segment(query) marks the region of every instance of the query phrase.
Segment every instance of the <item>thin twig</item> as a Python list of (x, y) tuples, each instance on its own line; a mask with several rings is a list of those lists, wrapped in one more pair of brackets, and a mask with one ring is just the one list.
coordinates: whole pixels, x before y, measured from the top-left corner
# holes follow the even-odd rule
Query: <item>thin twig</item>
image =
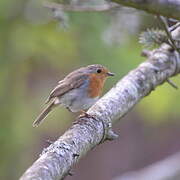
[(178, 89), (178, 87), (174, 82), (169, 79), (167, 79), (167, 83), (173, 87), (173, 88)]
[(171, 32), (180, 26), (180, 22), (177, 22), (176, 24), (170, 27), (169, 28), (169, 32)]
[[(170, 42), (169, 43), (170, 46), (175, 50), (180, 53), (180, 49), (177, 47), (175, 42), (172, 37), (171, 33), (170, 33), (168, 24), (165, 18), (166, 17), (160, 16), (158, 16), (158, 19), (161, 21), (165, 31), (168, 37)], [(169, 79), (167, 79), (167, 83), (175, 89), (178, 89), (178, 86), (173, 82)]]
[(169, 31), (169, 27), (166, 20), (163, 16), (158, 16), (158, 18), (160, 21), (161, 23), (162, 21), (162, 24), (166, 33), (168, 37), (170, 42), (169, 43), (169, 44), (172, 48), (180, 53), (180, 49), (178, 48), (177, 47), (173, 38), (172, 37), (171, 33)]

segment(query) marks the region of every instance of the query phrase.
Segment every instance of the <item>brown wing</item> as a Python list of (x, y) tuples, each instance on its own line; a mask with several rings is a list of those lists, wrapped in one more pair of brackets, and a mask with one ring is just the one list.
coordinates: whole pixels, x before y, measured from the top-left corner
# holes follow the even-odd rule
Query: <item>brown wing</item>
[(49, 97), (46, 102), (47, 103), (53, 98), (62, 96), (63, 95), (67, 92), (75, 88), (76, 88), (80, 87), (83, 83), (84, 81), (88, 79), (88, 75), (86, 74), (76, 73), (78, 74), (72, 74), (72, 76), (70, 77), (68, 76), (63, 80), (59, 82), (58, 83), (58, 84), (51, 92)]

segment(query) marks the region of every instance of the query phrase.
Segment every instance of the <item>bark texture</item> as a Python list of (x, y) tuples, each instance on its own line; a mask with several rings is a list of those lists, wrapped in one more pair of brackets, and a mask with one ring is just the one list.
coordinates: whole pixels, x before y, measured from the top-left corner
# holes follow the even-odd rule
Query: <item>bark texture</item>
[(162, 15), (167, 17), (172, 18), (179, 20), (180, 20), (180, 1), (178, 0), (112, 0), (112, 1), (122, 5), (129, 6), (138, 9), (143, 10), (150, 13), (158, 15)]

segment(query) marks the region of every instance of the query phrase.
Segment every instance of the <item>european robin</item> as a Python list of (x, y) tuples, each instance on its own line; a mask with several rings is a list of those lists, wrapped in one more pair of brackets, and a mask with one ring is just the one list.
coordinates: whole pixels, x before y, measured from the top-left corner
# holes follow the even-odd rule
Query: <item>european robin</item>
[(74, 112), (82, 111), (86, 110), (92, 106), (99, 98), (102, 92), (103, 87), (106, 80), (108, 76), (114, 76), (114, 74), (110, 72), (107, 68), (101, 65), (97, 64), (93, 65), (90, 65), (76, 70), (67, 75), (63, 80), (59, 81), (57, 86), (51, 91), (50, 95), (46, 101), (46, 105), (48, 102), (49, 104), (36, 119), (33, 124), (34, 127), (37, 127), (46, 117), (52, 109), (58, 105), (61, 105), (67, 108), (69, 111)]

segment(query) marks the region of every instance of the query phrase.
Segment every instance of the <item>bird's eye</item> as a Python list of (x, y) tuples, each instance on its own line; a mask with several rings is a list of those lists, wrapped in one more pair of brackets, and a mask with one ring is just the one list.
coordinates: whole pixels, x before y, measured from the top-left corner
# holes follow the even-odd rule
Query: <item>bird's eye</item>
[(98, 68), (97, 73), (101, 73), (102, 71), (103, 70), (99, 69)]

